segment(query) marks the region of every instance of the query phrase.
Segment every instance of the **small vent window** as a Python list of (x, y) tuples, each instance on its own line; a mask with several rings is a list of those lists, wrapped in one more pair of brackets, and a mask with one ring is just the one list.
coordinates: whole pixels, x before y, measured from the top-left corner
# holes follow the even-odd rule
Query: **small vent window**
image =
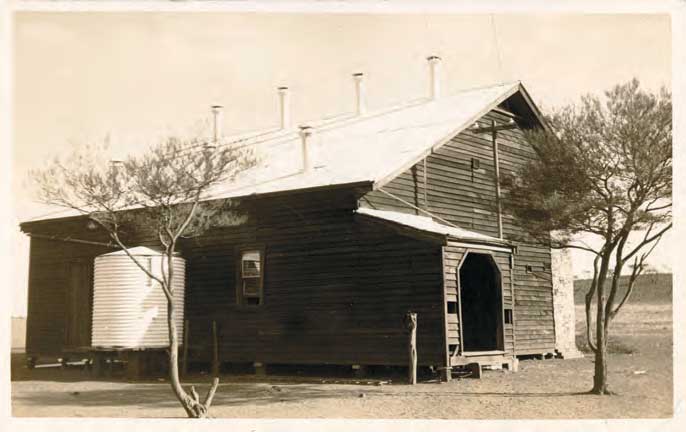
[(458, 313), (457, 308), (457, 303), (455, 302), (448, 302), (447, 305), (447, 313), (452, 314), (456, 314)]
[(506, 308), (508, 309), (504, 309), (504, 320), (505, 324), (512, 324), (513, 322), (513, 313), (512, 309)]

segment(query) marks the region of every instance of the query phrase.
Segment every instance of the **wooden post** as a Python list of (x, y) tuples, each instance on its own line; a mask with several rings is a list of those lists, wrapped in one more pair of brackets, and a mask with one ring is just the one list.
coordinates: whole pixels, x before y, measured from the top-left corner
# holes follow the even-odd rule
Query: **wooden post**
[(137, 380), (141, 378), (145, 373), (144, 368), (144, 360), (147, 354), (146, 352), (138, 351), (131, 351), (127, 353), (127, 360), (126, 375), (127, 379), (132, 380)]
[(417, 318), (417, 313), (408, 312), (406, 315), (405, 320), (406, 327), (409, 333), (408, 348), (409, 372), (408, 370), (409, 378), (409, 384), (415, 385), (417, 381), (417, 357), (416, 340)]
[(92, 370), (95, 376), (99, 378), (105, 376), (106, 362), (105, 354), (100, 352), (95, 352), (93, 362), (94, 360), (93, 368)]
[(362, 378), (367, 376), (367, 369), (366, 365), (352, 365), (353, 372), (354, 376), (358, 378)]
[(502, 239), (503, 237), (503, 228), (502, 217), (501, 200), (500, 177), (499, 151), (496, 124), (495, 120), (492, 120), (491, 124), (492, 132), (492, 140), (494, 164), (494, 174), (495, 190), (497, 210), (497, 217), (498, 237)]
[(217, 328), (216, 321), (212, 321), (213, 350), (212, 373), (215, 377), (219, 375), (219, 362), (218, 345)]
[(474, 134), (485, 133), (490, 133), (492, 142), (494, 163), (494, 169), (495, 173), (494, 178), (497, 209), (497, 217), (499, 238), (503, 238), (502, 215), (501, 201), (500, 178), (499, 152), (498, 145), (498, 137), (497, 132), (501, 130), (511, 130), (519, 128), (514, 120), (510, 118), (510, 121), (506, 124), (497, 125), (495, 120), (491, 120), (490, 126), (486, 127), (475, 127), (469, 130)]
[(260, 362), (254, 362), (253, 365), (255, 373), (255, 375), (260, 376), (265, 376), (266, 374), (266, 366), (264, 363)]
[(184, 324), (183, 346), (182, 369), (182, 375), (186, 377), (188, 370), (188, 354), (189, 346), (188, 348), (189, 334), (189, 321), (190, 320), (186, 319)]

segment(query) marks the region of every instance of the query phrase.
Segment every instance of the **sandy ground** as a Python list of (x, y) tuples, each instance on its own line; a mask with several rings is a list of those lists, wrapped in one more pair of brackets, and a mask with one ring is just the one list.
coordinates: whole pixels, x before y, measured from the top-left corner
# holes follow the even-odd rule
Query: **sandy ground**
[[(413, 387), (402, 384), (402, 378), (396, 378), (389, 384), (379, 386), (374, 379), (356, 384), (354, 379), (337, 379), (339, 383), (332, 383), (333, 378), (305, 378), (268, 376), (261, 379), (251, 376), (224, 376), (211, 411), (214, 417), (241, 418), (390, 418), (495, 419), (534, 418), (643, 418), (670, 417), (672, 413), (672, 311), (671, 305), (628, 305), (614, 324), (609, 380), (617, 395), (605, 397), (584, 394), (591, 386), (593, 371), (592, 356), (571, 360), (521, 360), (519, 372), (486, 371), (482, 379), (458, 379), (449, 383), (423, 382)], [(78, 370), (38, 369), (31, 371), (23, 370), (12, 384), (13, 416), (90, 417), (178, 417), (184, 415), (166, 382), (126, 382), (122, 380), (92, 381), (86, 372)], [(207, 385), (208, 379), (196, 378), (202, 394)], [(582, 310), (577, 309), (577, 319), (583, 318)], [(577, 332), (583, 330), (583, 323), (578, 321)]]

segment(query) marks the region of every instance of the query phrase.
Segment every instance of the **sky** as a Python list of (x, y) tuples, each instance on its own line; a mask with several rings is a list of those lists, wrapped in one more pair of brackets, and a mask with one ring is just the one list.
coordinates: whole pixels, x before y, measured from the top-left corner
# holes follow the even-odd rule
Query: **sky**
[[(576, 101), (583, 93), (597, 93), (636, 76), (650, 91), (671, 85), (671, 32), (669, 15), (516, 14), (512, 15), (352, 15), (157, 12), (89, 13), (22, 12), (14, 16), (14, 132), (12, 184), (15, 224), (50, 211), (35, 202), (27, 180), (29, 169), (40, 168), (50, 157), (69, 152), (73, 145), (110, 137), (115, 158), (145, 147), (164, 135), (203, 130), (210, 117), (209, 105), (224, 104), (222, 127), (225, 135), (273, 127), (278, 123), (276, 86), (290, 86), (293, 123), (351, 111), (354, 103), (352, 72), (366, 73), (367, 105), (373, 110), (426, 95), (427, 88), (426, 56), (435, 54), (443, 58), (442, 87), (445, 92), (520, 79), (543, 111)], [(13, 281), (13, 315), (25, 315), (29, 241), (17, 229), (15, 240), (17, 275)], [(662, 270), (670, 270), (671, 234), (655, 251), (651, 264)], [(590, 257), (574, 252), (575, 273), (582, 277), (590, 266)]]

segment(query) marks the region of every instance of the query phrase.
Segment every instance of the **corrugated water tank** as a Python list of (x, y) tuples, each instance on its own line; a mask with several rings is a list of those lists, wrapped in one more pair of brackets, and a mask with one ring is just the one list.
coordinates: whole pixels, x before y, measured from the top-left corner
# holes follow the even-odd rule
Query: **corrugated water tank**
[[(167, 321), (167, 299), (159, 283), (145, 274), (123, 250), (97, 256), (94, 261), (94, 279), (92, 329), (92, 346), (98, 348), (127, 348), (136, 349), (165, 347), (169, 344)], [(175, 314), (178, 336), (182, 337), (184, 317), (185, 265), (184, 258), (176, 256), (173, 260), (174, 275), (173, 280)], [(129, 249), (131, 255), (156, 277), (161, 277), (162, 265), (166, 270), (166, 259), (161, 252), (145, 247), (136, 247)]]

